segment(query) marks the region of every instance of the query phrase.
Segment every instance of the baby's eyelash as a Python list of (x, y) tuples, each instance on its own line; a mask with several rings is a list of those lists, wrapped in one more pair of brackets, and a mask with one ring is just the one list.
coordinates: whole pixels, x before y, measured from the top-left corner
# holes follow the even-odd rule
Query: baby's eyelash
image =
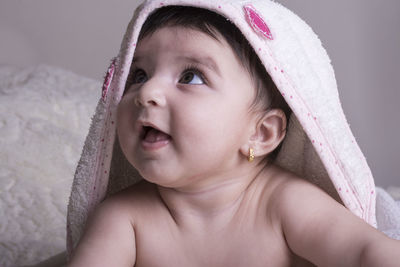
[(189, 65), (185, 65), (183, 69), (182, 74), (189, 72), (192, 72), (199, 76), (204, 82), (206, 84), (208, 83), (207, 79), (197, 64), (187, 64)]
[(132, 67), (131, 67), (127, 77), (127, 83), (130, 82), (131, 82), (132, 78), (132, 77), (137, 69)]
[(142, 82), (140, 80), (139, 82), (135, 79), (137, 79), (137, 75), (141, 74), (142, 75), (147, 75), (145, 71), (141, 68), (137, 67), (133, 68), (131, 68), (130, 72), (127, 78), (127, 83), (130, 85), (140, 83)]
[[(139, 84), (143, 83), (147, 81), (147, 75), (145, 71), (141, 68), (136, 66), (134, 68), (132, 65), (132, 67), (129, 74), (127, 78), (126, 85), (125, 89), (127, 89), (132, 85)], [(191, 63), (183, 66), (179, 79), (185, 75), (186, 74), (191, 72), (192, 73), (198, 76), (201, 80), (201, 84), (208, 84), (208, 81), (206, 77), (201, 69), (201, 67), (196, 64)], [(137, 77), (138, 74), (141, 77)]]

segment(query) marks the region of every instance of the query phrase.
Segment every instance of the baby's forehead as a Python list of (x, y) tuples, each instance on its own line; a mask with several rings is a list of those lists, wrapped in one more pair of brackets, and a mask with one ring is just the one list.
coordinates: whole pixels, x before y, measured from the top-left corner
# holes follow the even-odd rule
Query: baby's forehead
[(136, 48), (135, 55), (136, 59), (143, 54), (151, 54), (152, 51), (161, 50), (164, 52), (179, 52), (182, 57), (188, 57), (191, 55), (206, 57), (208, 55), (210, 58), (216, 52), (226, 54), (226, 50), (228, 49), (232, 50), (230, 46), (222, 36), (213, 36), (197, 29), (187, 27), (175, 26), (164, 26), (149, 34), (140, 40)]
[(188, 6), (173, 5), (156, 9), (145, 21), (140, 31), (138, 40), (164, 27), (178, 27), (191, 29), (196, 35), (200, 35), (204, 34), (212, 39), (229, 46), (239, 60), (247, 70), (252, 69), (252, 66), (257, 59), (253, 49), (246, 38), (233, 22), (221, 14), (205, 8)]
[(171, 35), (177, 38), (181, 38), (180, 41), (183, 42), (191, 42), (197, 39), (211, 39), (210, 41), (217, 42), (224, 45), (228, 44), (227, 40), (223, 36), (218, 30), (212, 26), (209, 27), (210, 31), (205, 31), (195, 27), (187, 26), (182, 26), (173, 24), (175, 25), (163, 25), (157, 28), (153, 31), (143, 36), (139, 39), (138, 43), (139, 45), (143, 39), (149, 39), (157, 33), (163, 32), (162, 36), (163, 35)]

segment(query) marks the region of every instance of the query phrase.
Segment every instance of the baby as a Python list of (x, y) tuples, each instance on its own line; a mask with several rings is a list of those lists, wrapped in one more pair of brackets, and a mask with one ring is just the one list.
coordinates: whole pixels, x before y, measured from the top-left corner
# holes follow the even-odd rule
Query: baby
[(124, 94), (118, 106), (117, 119), (117, 135), (120, 146), (126, 158), (144, 179), (104, 200), (89, 219), (85, 232), (73, 254), (69, 266), (312, 266), (399, 266), (400, 244), (388, 238), (348, 210), (318, 187), (273, 163), (286, 133), (290, 110), (253, 49), (238, 29), (222, 16), (206, 9), (192, 7), (168, 6), (159, 8), (147, 18), (140, 32)]

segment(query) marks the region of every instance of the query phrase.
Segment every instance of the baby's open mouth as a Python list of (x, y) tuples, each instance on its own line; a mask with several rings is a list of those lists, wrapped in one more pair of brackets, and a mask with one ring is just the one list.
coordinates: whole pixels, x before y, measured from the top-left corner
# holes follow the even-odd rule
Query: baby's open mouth
[(149, 143), (154, 143), (171, 139), (171, 136), (161, 131), (150, 126), (143, 126), (142, 135), (142, 140)]

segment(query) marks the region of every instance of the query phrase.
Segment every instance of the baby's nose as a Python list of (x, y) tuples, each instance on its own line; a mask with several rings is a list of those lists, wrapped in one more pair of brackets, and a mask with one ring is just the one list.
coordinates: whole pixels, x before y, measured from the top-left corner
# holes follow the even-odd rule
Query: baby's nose
[(148, 81), (143, 85), (142, 86), (138, 92), (135, 99), (135, 104), (138, 106), (148, 107), (149, 106), (165, 106), (166, 102), (165, 94), (163, 89), (161, 85), (157, 83), (152, 81)]

